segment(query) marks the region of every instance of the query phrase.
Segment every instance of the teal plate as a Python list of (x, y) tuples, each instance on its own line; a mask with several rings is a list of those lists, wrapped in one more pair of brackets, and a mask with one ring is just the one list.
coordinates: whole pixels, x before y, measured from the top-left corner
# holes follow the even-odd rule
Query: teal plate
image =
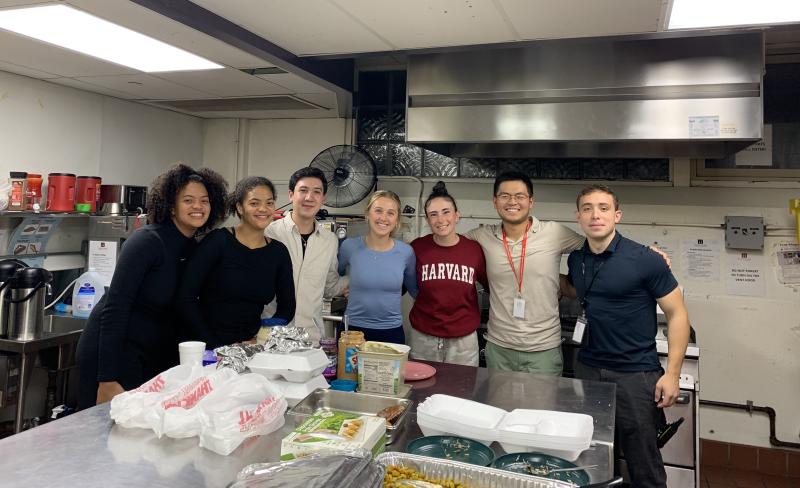
[(530, 452), (524, 453), (516, 453), (504, 455), (496, 459), (493, 464), (493, 467), (504, 470), (562, 481), (572, 482), (578, 486), (586, 485), (590, 483), (590, 478), (585, 470), (556, 472), (548, 473), (547, 469), (573, 468), (578, 467), (574, 464), (561, 458), (540, 453)]
[(472, 464), (483, 466), (489, 466), (494, 458), (494, 453), (491, 448), (480, 442), (462, 437), (450, 436), (429, 436), (416, 439), (408, 443), (406, 450), (407, 453), (462, 462)]

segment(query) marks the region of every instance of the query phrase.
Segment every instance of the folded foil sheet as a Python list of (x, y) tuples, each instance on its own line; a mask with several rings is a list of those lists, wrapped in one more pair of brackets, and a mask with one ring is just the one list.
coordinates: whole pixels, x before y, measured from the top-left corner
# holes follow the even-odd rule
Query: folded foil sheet
[(264, 350), (270, 352), (287, 353), (302, 349), (307, 349), (312, 348), (313, 344), (309, 337), (307, 330), (303, 327), (285, 326), (277, 326), (270, 329), (270, 337), (264, 346)]
[(217, 368), (229, 367), (233, 369), (238, 373), (246, 372), (248, 360), (254, 355), (265, 350), (264, 345), (254, 344), (247, 344), (242, 343), (226, 346), (222, 346), (213, 350), (218, 359)]

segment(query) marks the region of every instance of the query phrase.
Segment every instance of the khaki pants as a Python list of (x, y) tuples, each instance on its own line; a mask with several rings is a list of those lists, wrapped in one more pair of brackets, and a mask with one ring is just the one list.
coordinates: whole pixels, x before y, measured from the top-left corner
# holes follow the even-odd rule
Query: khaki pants
[(425, 334), (412, 328), (410, 336), (410, 358), (478, 367), (479, 363), (477, 333), (473, 332), (465, 336), (456, 338), (441, 338)]
[(547, 350), (530, 352), (519, 351), (503, 347), (488, 341), (485, 350), (486, 363), (488, 368), (560, 376), (563, 370), (563, 358), (560, 346)]

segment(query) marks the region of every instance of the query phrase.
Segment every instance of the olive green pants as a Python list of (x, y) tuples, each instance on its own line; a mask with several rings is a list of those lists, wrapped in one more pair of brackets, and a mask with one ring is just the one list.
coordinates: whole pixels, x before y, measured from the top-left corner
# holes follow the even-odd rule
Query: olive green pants
[(525, 372), (537, 374), (560, 376), (563, 370), (563, 358), (560, 346), (550, 349), (541, 351), (529, 352), (519, 351), (503, 347), (488, 341), (485, 349), (486, 367), (496, 369)]

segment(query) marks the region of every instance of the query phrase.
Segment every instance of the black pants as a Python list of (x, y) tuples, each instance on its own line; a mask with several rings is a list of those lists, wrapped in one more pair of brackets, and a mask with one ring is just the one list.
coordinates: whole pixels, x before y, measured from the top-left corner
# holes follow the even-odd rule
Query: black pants
[(578, 362), (575, 369), (576, 378), (616, 383), (615, 442), (615, 459), (619, 460), (619, 448), (624, 455), (631, 479), (631, 486), (638, 488), (666, 488), (666, 475), (661, 454), (657, 446), (657, 427), (663, 422), (664, 416), (663, 410), (658, 408), (654, 399), (655, 386), (658, 380), (663, 374), (662, 370), (643, 372), (617, 372), (605, 369), (594, 368)]

